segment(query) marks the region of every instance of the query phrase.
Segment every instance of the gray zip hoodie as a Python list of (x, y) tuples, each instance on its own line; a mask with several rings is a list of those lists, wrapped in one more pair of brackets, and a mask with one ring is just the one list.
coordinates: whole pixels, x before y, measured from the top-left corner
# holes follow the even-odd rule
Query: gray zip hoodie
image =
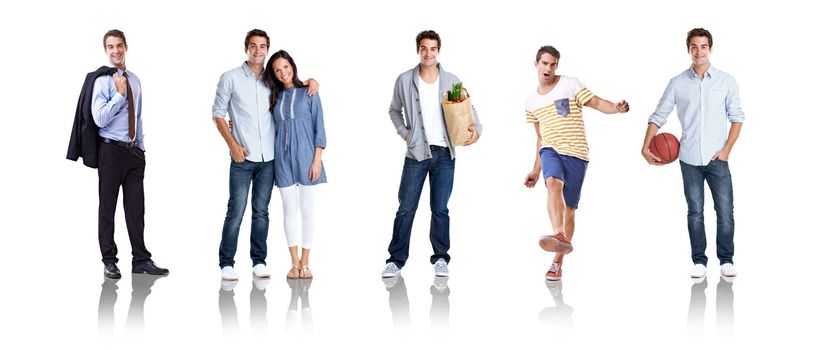
[[(399, 136), (403, 138), (411, 132), (407, 145), (407, 151), (406, 156), (421, 161), (432, 158), (431, 152), (425, 136), (423, 121), (419, 99), (419, 94), (416, 77), (419, 71), (419, 64), (415, 67), (399, 75), (395, 83), (392, 102), (389, 108), (389, 116)], [(450, 90), (454, 84), (460, 81), (456, 76), (442, 69), (441, 63), (437, 63), (439, 74), (439, 98), (442, 103), (446, 98), (444, 92)], [(481, 135), (482, 127), (474, 107), (473, 108), (473, 116), (476, 132)], [(455, 159), (455, 150), (451, 142), (448, 142), (451, 158)], [(444, 121), (442, 108), (442, 123)], [(446, 123), (444, 129), (446, 130)]]

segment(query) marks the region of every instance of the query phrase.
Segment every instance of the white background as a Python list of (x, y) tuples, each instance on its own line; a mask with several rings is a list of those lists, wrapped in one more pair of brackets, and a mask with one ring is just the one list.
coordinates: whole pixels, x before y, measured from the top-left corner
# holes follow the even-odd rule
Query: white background
[[(0, 148), (3, 152), (0, 255), (2, 262), (0, 333), (4, 348), (78, 345), (95, 348), (166, 348), (190, 344), (212, 348), (306, 346), (314, 349), (348, 345), (370, 348), (409, 348), (471, 346), (540, 348), (563, 342), (577, 347), (608, 346), (670, 347), (823, 346), (819, 333), (825, 313), (820, 277), (822, 195), (817, 138), (823, 125), (820, 96), (823, 20), (806, 2), (788, 1), (763, 5), (740, 2), (504, 2), (481, 4), (467, 1), (347, 2), (290, 1), (224, 2), (31, 2), (0, 4), (1, 97), (4, 120)], [(328, 139), (324, 160), (330, 182), (318, 189), (318, 225), (311, 265), (316, 276), (310, 289), (312, 322), (296, 328), (285, 322), (291, 292), (284, 280), (289, 264), (277, 192), (272, 196), (268, 262), (275, 275), (266, 290), (266, 324), (250, 319), (251, 264), (248, 257), (249, 217), (245, 218), (236, 260), (241, 280), (235, 290), (238, 324), (224, 328), (217, 299), (220, 282), (217, 252), (226, 207), (229, 155), (210, 118), (218, 75), (244, 62), (243, 36), (251, 28), (265, 29), (272, 38), (271, 52), (284, 48), (295, 57), (300, 77), (320, 80)], [(646, 122), (670, 78), (690, 66), (684, 34), (693, 27), (707, 27), (715, 36), (712, 64), (737, 77), (747, 120), (730, 159), (735, 191), (737, 279), (733, 283), (733, 303), (715, 297), (719, 274), (714, 242), (714, 214), (708, 193), (706, 207), (710, 263), (705, 317), (688, 321), (692, 283), (687, 276), (691, 263), (679, 166), (650, 167), (639, 154)], [(411, 257), (403, 271), (409, 301), (409, 320), (390, 310), (388, 294), (380, 278), (395, 211), (404, 147), (386, 115), (395, 77), (417, 64), (414, 36), (423, 29), (435, 29), (442, 37), (441, 63), (469, 88), (485, 130), (477, 146), (458, 149), (455, 186), (451, 200), (452, 263), (447, 327), (431, 319), (429, 221), (427, 186), (413, 230)], [(136, 321), (128, 325), (131, 284), (129, 245), (119, 207), (116, 234), (123, 276), (112, 325), (97, 324), (102, 266), (97, 241), (97, 172), (64, 159), (78, 95), (85, 74), (108, 62), (102, 47), (102, 35), (112, 27), (125, 31), (129, 45), (127, 64), (143, 81), (146, 154), (146, 241), (155, 261), (172, 273), (156, 282)], [(578, 213), (574, 253), (565, 261), (563, 294), (573, 316), (550, 318), (555, 304), (542, 278), (551, 257), (537, 247), (536, 237), (549, 232), (543, 189), (524, 189), (522, 179), (533, 163), (534, 129), (524, 121), (523, 100), (537, 83), (533, 60), (537, 48), (548, 43), (561, 50), (560, 74), (576, 77), (601, 98), (630, 101), (630, 113), (606, 116), (589, 108), (585, 113), (591, 160)], [(675, 112), (663, 131), (681, 134)], [(716, 312), (717, 302), (733, 308), (733, 319)]]

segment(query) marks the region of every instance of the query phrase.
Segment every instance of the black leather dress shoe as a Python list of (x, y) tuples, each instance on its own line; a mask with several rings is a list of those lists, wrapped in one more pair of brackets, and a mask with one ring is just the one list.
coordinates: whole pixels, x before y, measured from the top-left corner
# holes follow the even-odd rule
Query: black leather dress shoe
[(158, 267), (152, 260), (147, 260), (147, 261), (133, 266), (132, 273), (137, 274), (143, 274), (143, 273), (151, 275), (167, 275), (170, 271), (167, 269)]
[(121, 273), (116, 264), (114, 263), (110, 263), (105, 265), (104, 270), (104, 277), (114, 279), (120, 279), (121, 277)]

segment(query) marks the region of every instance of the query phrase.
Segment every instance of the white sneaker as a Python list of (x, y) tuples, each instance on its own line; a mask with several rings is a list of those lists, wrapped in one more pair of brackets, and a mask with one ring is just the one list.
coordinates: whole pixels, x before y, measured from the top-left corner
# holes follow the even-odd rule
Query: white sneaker
[(433, 266), (434, 266), (435, 275), (439, 277), (448, 277), (449, 275), (448, 264), (443, 258), (439, 258), (436, 262)]
[(238, 280), (238, 276), (233, 267), (231, 266), (226, 266), (221, 269), (222, 277), (223, 280), (234, 281)]
[(732, 263), (726, 263), (721, 265), (721, 275), (724, 277), (734, 277), (738, 274), (737, 273)]
[(396, 264), (392, 262), (388, 263), (387, 263), (382, 273), (382, 277), (385, 278), (389, 278), (394, 277), (398, 274), (400, 273), (400, 268), (398, 268)]
[(239, 282), (236, 280), (227, 280), (225, 279), (221, 281), (221, 290), (224, 291), (229, 292), (233, 291), (236, 286)]
[(259, 278), (269, 278), (271, 274), (270, 273), (266, 265), (262, 264), (258, 263), (260, 264), (256, 264), (253, 268), (253, 276)]
[(705, 265), (699, 264), (695, 264), (692, 269), (690, 275), (693, 278), (700, 278), (704, 277), (706, 273), (706, 269)]
[(271, 280), (270, 278), (262, 278), (254, 277), (253, 280), (253, 287), (259, 291), (265, 291), (268, 285)]

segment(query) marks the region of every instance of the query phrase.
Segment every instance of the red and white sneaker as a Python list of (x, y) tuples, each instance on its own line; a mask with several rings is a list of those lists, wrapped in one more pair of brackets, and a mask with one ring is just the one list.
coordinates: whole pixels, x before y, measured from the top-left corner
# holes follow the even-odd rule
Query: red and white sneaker
[(559, 233), (552, 235), (545, 235), (540, 238), (539, 243), (542, 249), (546, 251), (559, 253), (564, 254), (568, 254), (573, 251), (573, 247), (570, 241), (565, 237), (563, 233)]
[(561, 264), (557, 262), (554, 262), (546, 274), (545, 277), (547, 281), (558, 281), (562, 278), (562, 273)]

